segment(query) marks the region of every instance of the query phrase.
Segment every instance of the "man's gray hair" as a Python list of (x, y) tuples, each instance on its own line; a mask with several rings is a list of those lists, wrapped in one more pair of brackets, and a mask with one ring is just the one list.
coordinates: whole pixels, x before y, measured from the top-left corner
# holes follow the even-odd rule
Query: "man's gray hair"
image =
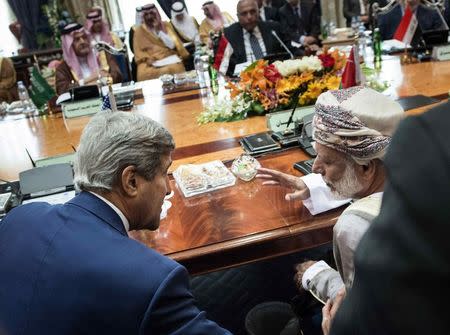
[(123, 169), (130, 165), (135, 166), (138, 173), (148, 180), (152, 180), (162, 166), (162, 156), (171, 152), (175, 147), (172, 135), (161, 125), (149, 118), (142, 115), (126, 112), (99, 112), (92, 118), (83, 131), (74, 164), (74, 179), (75, 185), (78, 189), (87, 191), (96, 189), (111, 190), (120, 179)]

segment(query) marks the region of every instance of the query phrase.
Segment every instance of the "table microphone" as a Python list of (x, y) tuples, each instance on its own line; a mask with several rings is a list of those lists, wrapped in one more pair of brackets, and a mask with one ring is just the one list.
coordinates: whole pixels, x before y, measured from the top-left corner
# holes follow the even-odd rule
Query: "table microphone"
[(272, 35), (277, 39), (280, 44), (287, 52), (290, 56), (291, 59), (294, 59), (294, 55), (292, 53), (282, 40), (281, 40), (277, 34), (274, 30), (271, 30)]

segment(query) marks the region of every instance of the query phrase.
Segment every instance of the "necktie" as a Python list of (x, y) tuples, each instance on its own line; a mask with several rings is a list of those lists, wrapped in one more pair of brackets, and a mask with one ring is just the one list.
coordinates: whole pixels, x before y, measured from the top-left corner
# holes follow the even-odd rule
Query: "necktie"
[(254, 34), (253, 33), (249, 33), (250, 37), (250, 42), (252, 50), (256, 60), (264, 58), (262, 57), (264, 56), (260, 46), (258, 40)]

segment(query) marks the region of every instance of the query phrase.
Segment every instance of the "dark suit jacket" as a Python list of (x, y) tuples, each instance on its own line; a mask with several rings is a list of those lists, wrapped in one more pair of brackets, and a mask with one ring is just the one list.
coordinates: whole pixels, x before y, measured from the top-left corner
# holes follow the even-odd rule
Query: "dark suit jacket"
[(409, 117), (402, 122), (392, 141), (385, 161), (388, 177), (380, 214), (361, 241), (355, 255), (355, 278), (353, 286), (335, 318), (331, 334), (347, 335), (384, 334), (431, 334), (435, 335), (448, 334), (448, 297), (450, 297), (450, 223), (450, 142), (448, 134), (450, 126), (450, 103), (448, 102), (419, 116)]
[(361, 11), (360, 0), (344, 0), (343, 3), (343, 14), (346, 19), (346, 23), (347, 27), (351, 27), (351, 21), (353, 17), (361, 15)]
[[(247, 61), (244, 45), (244, 39), (242, 26), (237, 22), (224, 29), (224, 35), (233, 48), (233, 54), (231, 55), (227, 75), (229, 76), (233, 75), (236, 64), (239, 64)], [(258, 24), (266, 49), (268, 55), (285, 52), (280, 44), (272, 34), (271, 31), (274, 30), (282, 40), (284, 35), (281, 32), (280, 25), (276, 22), (270, 21), (268, 22), (259, 22)]]
[(321, 31), (319, 10), (319, 6), (315, 1), (309, 0), (304, 0), (300, 2), (301, 10), (301, 16), (300, 21), (294, 13), (293, 8), (287, 3), (279, 9), (280, 22), (282, 27), (282, 31), (286, 34), (286, 40), (299, 42), (301, 36), (304, 35), (318, 37)]
[(83, 192), (68, 203), (54, 206), (44, 203), (35, 203), (21, 206), (11, 211), (0, 225), (0, 329), (7, 334), (207, 334), (230, 334), (205, 318), (205, 314), (196, 308), (192, 296), (188, 290), (188, 274), (184, 267), (138, 242), (129, 238), (118, 215), (104, 202), (92, 194)]
[(278, 9), (273, 7), (264, 7), (265, 19), (265, 21), (279, 21), (279, 16)]
[[(400, 24), (403, 15), (400, 5), (397, 5), (390, 11), (384, 15), (378, 15), (378, 25), (380, 29), (381, 36), (383, 40), (392, 39), (399, 24)], [(443, 21), (440, 17), (437, 11), (431, 9), (421, 5), (419, 5), (416, 10), (416, 15), (418, 22), (420, 28), (422, 32), (426, 31), (439, 30), (444, 29), (443, 25)]]

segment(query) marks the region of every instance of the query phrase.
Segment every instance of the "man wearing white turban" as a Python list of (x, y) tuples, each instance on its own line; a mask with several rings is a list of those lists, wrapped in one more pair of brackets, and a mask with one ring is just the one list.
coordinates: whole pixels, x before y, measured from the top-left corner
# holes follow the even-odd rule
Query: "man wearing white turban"
[(298, 266), (296, 278), (297, 285), (311, 291), (321, 300), (334, 299), (341, 290), (352, 286), (354, 274), (353, 255), (362, 236), (379, 212), (385, 179), (383, 159), (397, 125), (403, 117), (403, 110), (397, 102), (369, 88), (355, 87), (343, 90), (328, 91), (320, 95), (316, 103), (313, 124), (313, 138), (317, 155), (313, 167), (313, 173), (300, 178), (272, 170), (261, 168), (257, 177), (264, 179), (264, 184), (290, 187), (294, 192), (286, 195), (287, 200), (303, 200), (303, 203), (313, 215), (346, 203), (335, 199), (353, 199), (353, 203), (341, 214), (333, 230), (333, 250), (338, 272), (323, 261), (302, 263)]

